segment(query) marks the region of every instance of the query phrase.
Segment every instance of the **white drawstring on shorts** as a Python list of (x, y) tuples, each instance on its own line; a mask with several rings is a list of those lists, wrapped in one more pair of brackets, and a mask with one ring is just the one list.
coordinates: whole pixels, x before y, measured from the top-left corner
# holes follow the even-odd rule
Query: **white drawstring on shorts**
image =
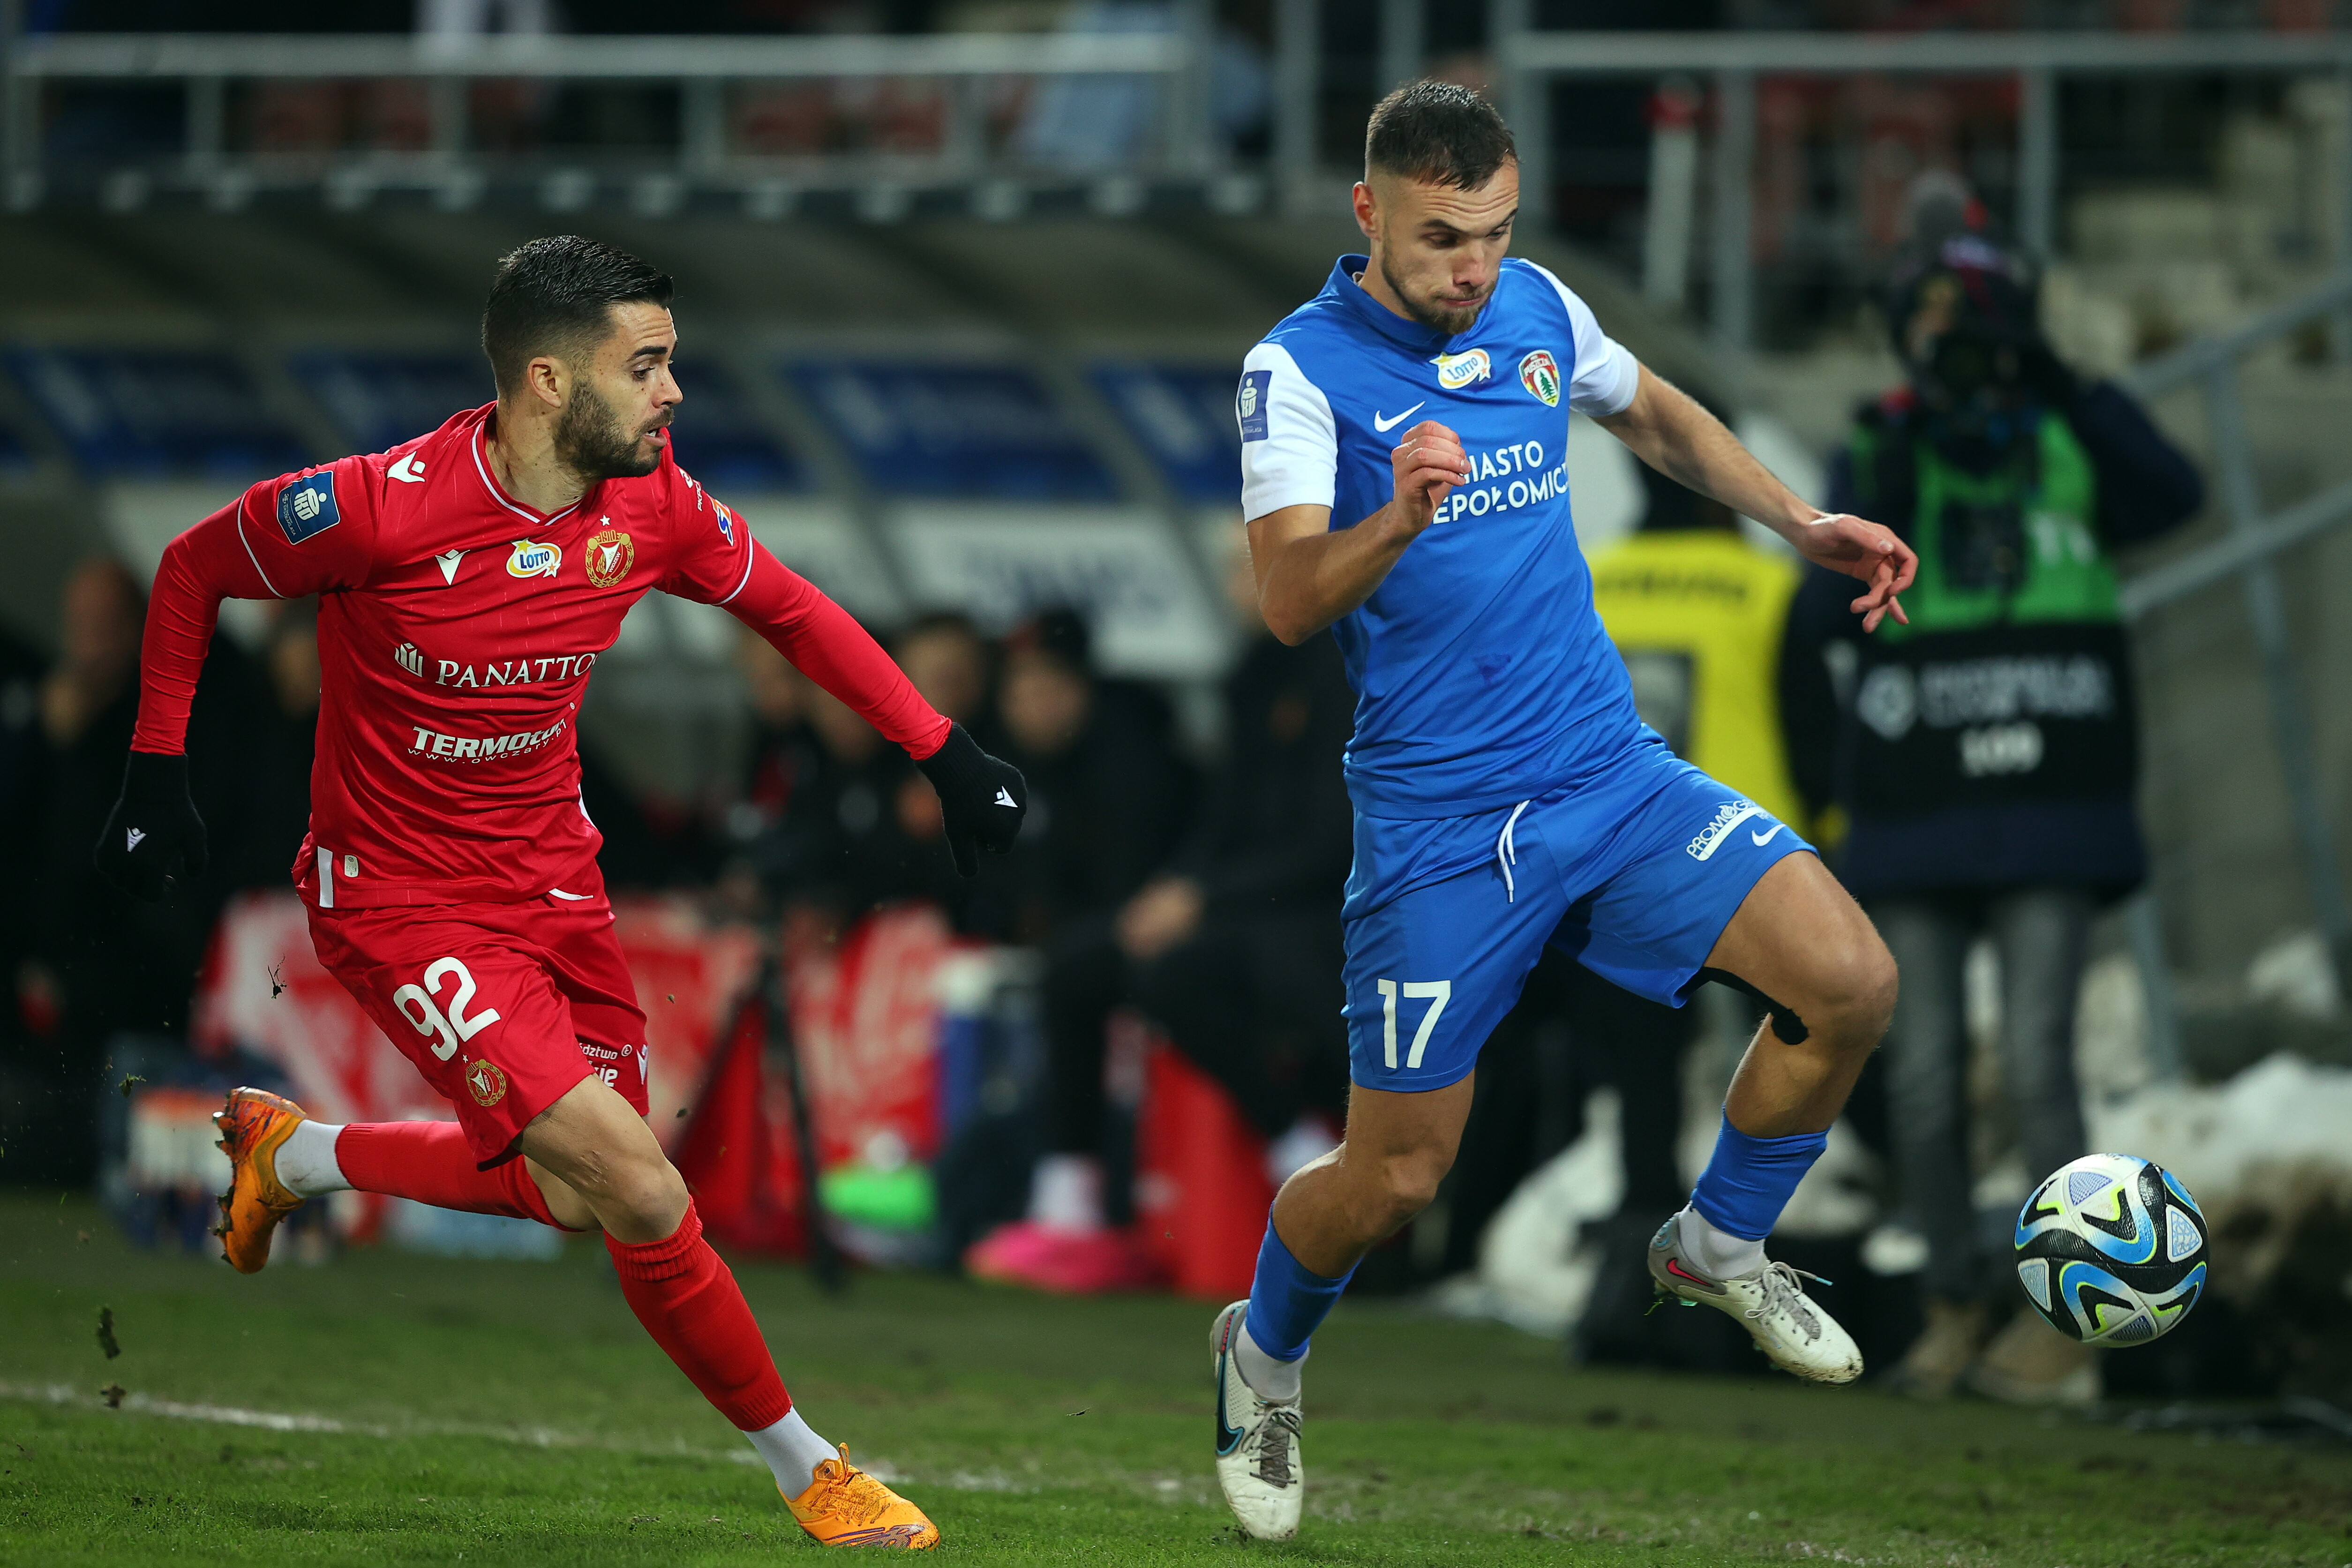
[(1515, 902), (1515, 882), (1513, 869), (1516, 863), (1515, 824), (1532, 801), (1524, 800), (1516, 806), (1504, 824), (1498, 838), (1496, 853), (1507, 887), (1507, 902)]

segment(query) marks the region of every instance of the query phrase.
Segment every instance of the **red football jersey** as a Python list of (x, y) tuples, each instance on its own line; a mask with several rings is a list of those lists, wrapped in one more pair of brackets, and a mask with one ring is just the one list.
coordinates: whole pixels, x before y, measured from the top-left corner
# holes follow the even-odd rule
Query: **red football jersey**
[(221, 597), (289, 598), (318, 593), (322, 693), (309, 831), (294, 873), (304, 897), (327, 908), (526, 899), (562, 889), (594, 856), (602, 839), (582, 805), (575, 727), (588, 678), (632, 606), (651, 589), (730, 609), (914, 756), (929, 756), (949, 728), (851, 618), (751, 539), (745, 523), (677, 467), (667, 444), (653, 475), (600, 481), (573, 507), (545, 516), (501, 491), (482, 446), (495, 404), (458, 414), (435, 433), (383, 454), (352, 457), (261, 484), (174, 541), (159, 570), (142, 661), (143, 700), (134, 750), (172, 753), (183, 748), (188, 703)]

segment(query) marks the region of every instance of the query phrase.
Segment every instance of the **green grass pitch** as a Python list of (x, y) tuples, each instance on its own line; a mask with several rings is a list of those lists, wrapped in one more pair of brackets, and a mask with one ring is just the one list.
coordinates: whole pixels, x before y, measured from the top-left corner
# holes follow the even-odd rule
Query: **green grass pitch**
[[(1508, 1332), (1347, 1306), (1321, 1336), (1309, 1375), (1307, 1524), (1296, 1543), (1238, 1541), (1210, 1477), (1209, 1305), (1160, 1300), (1054, 1301), (924, 1278), (864, 1276), (845, 1299), (824, 1300), (793, 1270), (751, 1263), (737, 1270), (812, 1424), (894, 1476), (940, 1522), (953, 1560), (977, 1563), (1859, 1563), (2092, 1568), (2113, 1564), (2339, 1565), (2352, 1561), (2352, 1453), (2199, 1443), (1962, 1402), (1927, 1409), (1871, 1391), (1570, 1370), (1551, 1345)], [(751, 1564), (811, 1552), (744, 1446), (643, 1337), (590, 1243), (553, 1264), (452, 1262), (374, 1250), (244, 1280), (215, 1262), (133, 1252), (85, 1201), (0, 1200), (0, 1564), (181, 1563)], [(308, 1430), (229, 1423), (237, 1411), (308, 1417)], [(100, 1308), (111, 1307), (121, 1355), (105, 1360), (96, 1333)], [(110, 1383), (128, 1391), (119, 1410), (96, 1396)]]

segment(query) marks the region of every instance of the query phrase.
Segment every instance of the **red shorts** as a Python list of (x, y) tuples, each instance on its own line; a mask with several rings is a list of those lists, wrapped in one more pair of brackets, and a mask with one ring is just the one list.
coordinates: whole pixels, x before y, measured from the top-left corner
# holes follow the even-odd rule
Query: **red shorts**
[(469, 1146), (486, 1169), (514, 1155), (521, 1129), (587, 1076), (595, 1075), (623, 1094), (641, 1115), (647, 1111), (646, 1027), (613, 924), (613, 914), (599, 878), (592, 888), (570, 897), (553, 894), (520, 903), (474, 903), (341, 911), (310, 909), (310, 924), (318, 957), (457, 1112)]

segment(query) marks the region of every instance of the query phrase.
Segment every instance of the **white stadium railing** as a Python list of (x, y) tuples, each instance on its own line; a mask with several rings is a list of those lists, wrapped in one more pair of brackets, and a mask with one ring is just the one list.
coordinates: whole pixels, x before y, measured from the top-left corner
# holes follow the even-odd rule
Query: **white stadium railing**
[[(1173, 9), (1176, 30), (1160, 32), (801, 37), (642, 37), (488, 36), (453, 43), (426, 37), (69, 34), (23, 37), (15, 26), (20, 0), (0, 0), (0, 163), (8, 209), (39, 206), (55, 184), (41, 147), (41, 94), (59, 84), (180, 85), (185, 96), (184, 152), (165, 168), (125, 171), (151, 183), (193, 188), (219, 206), (242, 206), (257, 191), (309, 184), (341, 206), (373, 189), (424, 188), (450, 208), (482, 201), (488, 161), (468, 143), (468, 83), (485, 80), (674, 86), (680, 104), (671, 188), (740, 195), (752, 215), (781, 216), (796, 188), (863, 190), (892, 179), (912, 188), (968, 187), (976, 203), (1006, 204), (1003, 179), (1027, 173), (987, 143), (984, 89), (1005, 79), (1108, 78), (1146, 82), (1154, 97), (1152, 135), (1104, 178), (1188, 181), (1223, 201), (1213, 149), (1205, 7), (1192, 0)], [(947, 96), (941, 134), (933, 153), (757, 157), (730, 148), (725, 94), (734, 86), (896, 80), (940, 83)], [(412, 80), (425, 83), (430, 146), (412, 154), (357, 150), (306, 159), (231, 154), (226, 146), (228, 88), (235, 82)], [(1136, 202), (1114, 191), (1108, 205)]]
[[(2352, 519), (2352, 481), (2340, 484), (2275, 512), (2264, 512), (2239, 382), (2239, 367), (2248, 356), (2318, 321), (2335, 319), (2352, 301), (2352, 268), (2230, 330), (2202, 338), (2125, 372), (2119, 381), (2142, 400), (2193, 387), (2203, 399), (2217, 493), (2229, 528), (2222, 538), (2131, 578), (2121, 586), (2121, 607), (2131, 621), (2233, 576), (2239, 579), (2260, 664), (2276, 752), (2312, 911), (2341, 976), (2352, 954), (2352, 907), (2347, 905), (2313, 745), (2309, 697), (2296, 669), (2276, 561), (2278, 554)], [(2183, 1068), (2177, 1003), (2172, 994), (2155, 894), (2137, 897), (2128, 913), (2129, 933), (2149, 988), (2151, 1041), (2158, 1065), (2173, 1077)]]

